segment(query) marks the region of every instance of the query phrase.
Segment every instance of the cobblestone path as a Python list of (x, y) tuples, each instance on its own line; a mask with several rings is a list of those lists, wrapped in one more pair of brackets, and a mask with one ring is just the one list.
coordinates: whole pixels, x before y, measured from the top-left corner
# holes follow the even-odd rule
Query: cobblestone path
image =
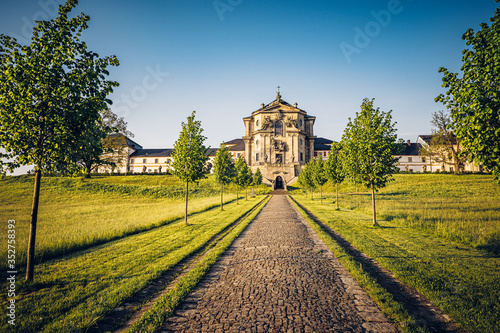
[(245, 232), (238, 238), (204, 279), (186, 299), (174, 315), (166, 321), (160, 332), (375, 332), (380, 333), (397, 331), (349, 274), (341, 265), (291, 204), (286, 196), (275, 194)]

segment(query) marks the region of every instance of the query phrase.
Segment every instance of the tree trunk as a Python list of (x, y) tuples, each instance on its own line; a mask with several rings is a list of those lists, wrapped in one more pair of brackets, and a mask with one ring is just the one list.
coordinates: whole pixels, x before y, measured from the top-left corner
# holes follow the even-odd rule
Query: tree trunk
[(221, 191), (220, 189), (221, 193), (221, 211), (225, 210), (223, 208), (223, 185), (221, 182)]
[(375, 191), (373, 182), (371, 182), (372, 196), (372, 200), (373, 218), (373, 226), (379, 226), (376, 217), (376, 213), (375, 196)]
[(311, 186), (311, 200), (313, 200), (313, 189)]
[(239, 197), (238, 192), (239, 186), (237, 185), (236, 193), (237, 191), (236, 195), (237, 193), (237, 199), (236, 197), (237, 201), (237, 204), (239, 204)]
[(186, 227), (188, 224), (188, 189), (189, 181), (186, 181), (186, 185), (185, 200), (185, 221)]
[(86, 173), (85, 178), (91, 178), (91, 166), (86, 166)]
[(35, 177), (34, 190), (32, 210), (31, 214), (30, 229), (28, 249), (27, 267), (26, 276), (26, 282), (30, 282), (33, 281), (34, 269), (35, 242), (36, 238), (36, 228), (38, 212), (39, 201), (39, 197), (41, 181), (41, 169), (37, 166), (35, 173)]
[(245, 200), (249, 200), (247, 198), (247, 186), (245, 186)]
[(254, 190), (254, 186), (252, 186), (252, 197), (256, 196), (255, 195)]
[(339, 210), (339, 206), (338, 191), (338, 183), (336, 183), (336, 198), (337, 210)]
[(323, 201), (322, 198), (323, 200), (322, 195), (322, 186), (320, 186), (320, 198), (321, 206), (323, 203)]

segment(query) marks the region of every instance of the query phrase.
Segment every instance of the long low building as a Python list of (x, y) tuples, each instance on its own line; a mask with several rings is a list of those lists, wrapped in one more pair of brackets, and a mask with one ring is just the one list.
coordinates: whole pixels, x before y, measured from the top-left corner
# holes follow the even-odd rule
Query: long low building
[[(279, 90), (276, 99), (268, 104), (262, 103), (259, 109), (252, 112), (250, 116), (244, 118), (245, 136), (225, 142), (234, 158), (243, 156), (253, 173), (259, 168), (263, 176), (263, 181), (275, 188), (285, 188), (296, 181), (301, 170), (309, 160), (321, 156), (326, 159), (330, 151), (333, 141), (326, 138), (314, 136), (314, 125), (316, 117), (307, 114), (305, 110), (298, 108), (297, 102), (292, 105), (282, 99)], [(173, 148), (159, 149), (145, 149), (140, 145), (126, 137), (126, 148), (122, 150), (122, 154), (116, 154), (115, 162), (118, 166), (113, 171), (108, 167), (101, 167), (99, 172), (142, 173), (158, 173), (167, 172), (171, 169)], [(430, 172), (453, 171), (453, 166), (437, 162), (421, 154), (421, 148), (429, 144), (432, 136), (426, 135), (420, 135), (415, 143), (408, 141), (404, 144), (401, 155), (397, 156), (399, 160), (399, 169), (404, 172)], [(209, 159), (208, 166), (210, 170), (218, 148), (213, 148), (208, 151)], [(466, 164), (465, 171), (480, 171), (480, 168), (470, 164)]]

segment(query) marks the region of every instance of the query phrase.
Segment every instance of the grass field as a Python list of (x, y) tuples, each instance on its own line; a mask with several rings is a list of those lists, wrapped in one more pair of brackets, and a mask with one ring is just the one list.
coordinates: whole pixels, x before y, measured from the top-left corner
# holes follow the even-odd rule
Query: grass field
[[(18, 281), (17, 290), (19, 295), (16, 300), (17, 332), (70, 332), (83, 331), (105, 313), (119, 305), (122, 301), (173, 266), (185, 257), (202, 246), (214, 236), (258, 203), (263, 196), (240, 201), (239, 206), (234, 202), (227, 204), (223, 213), (216, 207), (190, 217), (190, 226), (185, 226), (184, 220), (178, 220), (166, 225), (113, 241), (36, 265), (35, 270), (35, 283), (30, 286)], [(2, 316), (0, 331), (7, 331), (6, 317)], [(2, 308), (6, 307), (5, 293), (2, 293)], [(6, 289), (6, 284), (2, 280), (2, 288)]]
[[(377, 215), (381, 218), (414, 228), (451, 240), (474, 247), (485, 249), (494, 253), (500, 253), (500, 186), (494, 181), (493, 176), (485, 175), (465, 175), (457, 176), (449, 174), (395, 174), (395, 180), (376, 194)], [(371, 194), (365, 188), (344, 183), (339, 186), (340, 197), (339, 202), (341, 208), (356, 210), (364, 213), (371, 214)], [(323, 197), (330, 202), (335, 200), (335, 188), (327, 184), (323, 189)], [(313, 196), (319, 201), (319, 189)], [(302, 191), (298, 189), (291, 192), (298, 195)]]
[[(79, 179), (51, 177), (43, 178), (37, 228), (36, 256), (37, 262), (121, 237), (162, 225), (183, 217), (184, 211), (184, 190), (182, 186), (181, 195), (160, 197), (157, 193), (177, 193), (178, 180), (172, 176), (156, 176), (140, 175), (133, 176), (99, 177), (88, 179)], [(12, 219), (16, 220), (16, 260), (22, 270), (26, 257), (32, 199), (33, 177), (8, 177), (0, 181), (0, 216), (4, 221)], [(189, 214), (200, 212), (220, 204), (219, 188), (212, 177), (195, 186), (189, 206)], [(224, 195), (225, 203), (236, 199), (234, 188), (229, 188)], [(7, 240), (7, 223), (1, 223), (0, 228), (2, 242)], [(6, 258), (8, 249), (4, 246), (0, 251), (0, 255)], [(263, 185), (257, 192), (263, 193), (269, 190)], [(1, 261), (0, 268), (3, 272), (7, 262)]]
[[(340, 201), (341, 210), (337, 211), (332, 199), (333, 195), (328, 193), (322, 206), (318, 197), (314, 200), (297, 193), (294, 198), (324, 222), (344, 236), (349, 242), (384, 266), (404, 282), (421, 292), (447, 313), (468, 332), (500, 332), (500, 259), (498, 255), (498, 233), (500, 229), (500, 204), (498, 187), (490, 176), (470, 175), (456, 177), (452, 175), (396, 175), (396, 181), (377, 195), (379, 211), (381, 228), (371, 227), (370, 196), (356, 192), (342, 193)], [(344, 187), (348, 192), (354, 189)]]

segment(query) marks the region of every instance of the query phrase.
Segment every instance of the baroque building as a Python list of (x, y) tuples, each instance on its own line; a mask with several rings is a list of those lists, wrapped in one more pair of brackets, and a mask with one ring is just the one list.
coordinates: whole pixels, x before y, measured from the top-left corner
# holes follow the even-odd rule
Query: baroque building
[(316, 117), (308, 115), (306, 111), (299, 108), (297, 104), (291, 105), (282, 99), (279, 90), (276, 99), (267, 105), (261, 104), (260, 108), (252, 112), (250, 116), (243, 118), (245, 126), (245, 134), (242, 139), (244, 143), (244, 158), (254, 173), (258, 167), (262, 173), (265, 182), (276, 188), (284, 188), (295, 181), (304, 165), (314, 156), (315, 146), (314, 124)]

